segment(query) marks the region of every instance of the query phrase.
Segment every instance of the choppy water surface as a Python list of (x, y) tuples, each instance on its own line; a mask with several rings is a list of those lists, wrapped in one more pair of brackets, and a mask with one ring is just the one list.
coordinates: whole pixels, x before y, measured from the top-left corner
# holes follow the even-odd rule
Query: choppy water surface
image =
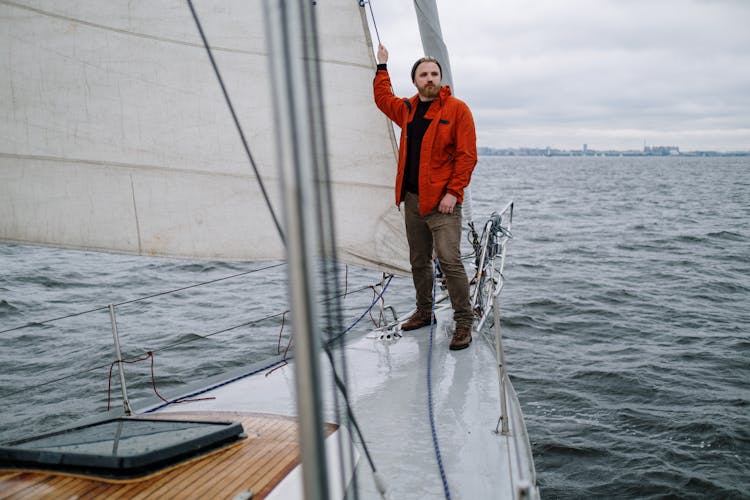
[[(527, 419), (542, 495), (546, 498), (750, 498), (750, 160), (746, 158), (484, 158), (475, 172), (474, 211), (479, 216), (515, 200), (514, 235), (503, 296), (507, 362)], [(125, 359), (153, 350), (158, 388), (164, 393), (227, 368), (271, 356), (287, 346), (289, 330), (281, 331), (281, 312), (286, 308), (282, 266), (193, 289), (117, 307)], [(48, 324), (0, 334), (1, 420), (0, 441), (69, 422), (78, 416), (107, 409), (107, 374), (113, 355), (108, 311), (102, 310)], [(0, 248), (0, 329), (65, 315), (268, 266), (264, 264), (199, 263), (105, 255), (3, 244)], [(152, 395), (150, 364), (144, 362), (127, 366), (134, 398)], [(355, 319), (373, 295), (366, 289), (346, 298), (346, 320)], [(349, 278), (352, 291), (376, 278), (351, 271)], [(399, 298), (410, 297), (408, 280), (399, 280), (392, 290)]]

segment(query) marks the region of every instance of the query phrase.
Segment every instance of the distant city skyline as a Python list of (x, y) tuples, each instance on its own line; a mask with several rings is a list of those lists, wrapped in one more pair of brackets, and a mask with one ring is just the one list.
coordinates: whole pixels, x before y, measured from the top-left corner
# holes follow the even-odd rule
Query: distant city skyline
[[(548, 147), (562, 149), (579, 149), (585, 142), (594, 150), (640, 150), (645, 145), (677, 145), (681, 150), (750, 151), (750, 1), (726, 0), (655, 0), (651, 2), (624, 0), (539, 0), (531, 3), (520, 0), (437, 0), (443, 33), (451, 59), (455, 95), (469, 103), (477, 125), (478, 143), (489, 147)], [(389, 66), (396, 94), (406, 96), (416, 93), (408, 74), (414, 60), (423, 55), (412, 2), (400, 0), (382, 0), (372, 3), (381, 39), (390, 52)]]
[(590, 148), (585, 143), (581, 148), (566, 149), (547, 147), (532, 147), (498, 148), (483, 146), (478, 146), (478, 154), (488, 156), (662, 156), (689, 156), (693, 157), (712, 156), (725, 156), (750, 157), (750, 150), (725, 151), (711, 150), (682, 150), (676, 146), (646, 146), (640, 150), (598, 149)]

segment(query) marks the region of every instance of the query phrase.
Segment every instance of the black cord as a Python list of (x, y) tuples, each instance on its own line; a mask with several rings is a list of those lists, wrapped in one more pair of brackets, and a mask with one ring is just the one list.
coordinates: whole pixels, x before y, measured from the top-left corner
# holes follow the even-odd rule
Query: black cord
[(233, 119), (237, 130), (239, 134), (244, 148), (256, 176), (260, 188), (268, 209), (275, 225), (282, 243), (286, 246), (284, 233), (274, 211), (257, 167), (252, 155), (244, 134), (220, 73), (205, 35), (203, 31), (202, 26), (193, 5), (192, 0), (187, 0), (188, 4), (207, 53), (223, 93), (224, 97)]
[(378, 44), (381, 44), (379, 33), (372, 8), (372, 1), (370, 0), (360, 0), (359, 3), (361, 7), (365, 7), (365, 2), (369, 7), (371, 17), (375, 31), (377, 40), (378, 40)]

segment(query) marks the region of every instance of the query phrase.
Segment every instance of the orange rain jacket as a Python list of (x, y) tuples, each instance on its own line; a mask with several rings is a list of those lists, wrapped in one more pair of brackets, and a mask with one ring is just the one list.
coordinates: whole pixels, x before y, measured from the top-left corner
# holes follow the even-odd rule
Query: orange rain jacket
[[(422, 140), (419, 169), (419, 214), (426, 214), (435, 209), (445, 194), (450, 193), (457, 197), (457, 203), (462, 203), (464, 190), (469, 184), (472, 172), (477, 162), (476, 137), (472, 114), (464, 102), (452, 96), (449, 86), (442, 86), (438, 97), (434, 100), (426, 113), (424, 118), (432, 120)], [(395, 186), (396, 204), (398, 205), (404, 200), (404, 175), (406, 164), (407, 146), (407, 126), (414, 116), (419, 98), (418, 93), (406, 100), (393, 95), (390, 78), (387, 70), (379, 69), (374, 80), (374, 97), (377, 107), (401, 128), (397, 173)]]

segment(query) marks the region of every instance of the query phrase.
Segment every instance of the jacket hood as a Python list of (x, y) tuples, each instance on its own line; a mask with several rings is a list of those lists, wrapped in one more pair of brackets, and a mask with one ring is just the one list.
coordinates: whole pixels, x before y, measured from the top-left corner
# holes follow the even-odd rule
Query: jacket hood
[(439, 95), (439, 99), (444, 99), (453, 94), (449, 85), (443, 85), (440, 90)]

